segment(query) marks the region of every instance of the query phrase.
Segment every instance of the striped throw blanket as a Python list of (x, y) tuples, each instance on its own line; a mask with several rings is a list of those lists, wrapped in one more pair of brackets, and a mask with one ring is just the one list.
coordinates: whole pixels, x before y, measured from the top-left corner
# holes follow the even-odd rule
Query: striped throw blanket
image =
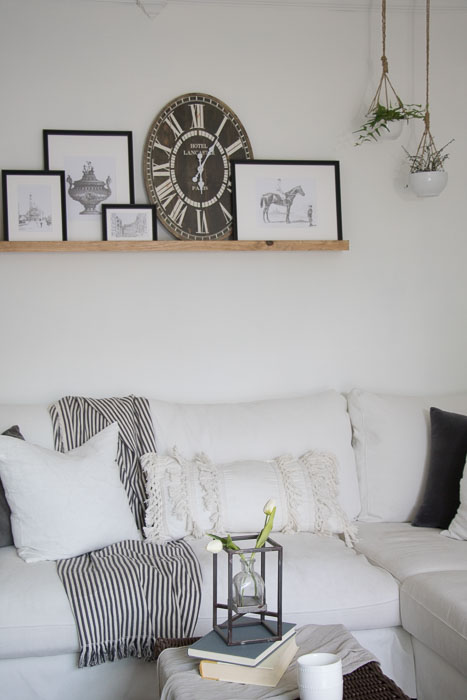
[[(199, 609), (201, 590), (201, 576), (199, 564), (191, 548), (182, 539), (159, 545), (145, 542), (127, 540), (75, 558), (57, 561), (57, 570), (68, 596), (77, 626), (80, 645), (79, 667), (89, 666), (130, 656), (151, 660), (157, 656), (157, 651), (174, 643), (191, 643)], [(155, 450), (155, 441), (148, 400), (128, 395), (122, 398), (94, 399), (79, 397), (66, 397), (49, 407), (53, 425), (55, 448), (63, 452), (79, 446), (110, 424), (117, 421), (119, 425), (119, 442), (117, 458), (121, 478), (139, 528), (144, 525), (145, 497), (144, 477), (140, 465), (140, 455)]]

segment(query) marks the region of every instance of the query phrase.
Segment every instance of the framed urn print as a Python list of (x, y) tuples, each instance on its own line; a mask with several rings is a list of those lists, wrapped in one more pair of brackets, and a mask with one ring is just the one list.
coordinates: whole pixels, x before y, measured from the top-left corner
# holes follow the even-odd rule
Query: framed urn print
[(61, 241), (67, 238), (65, 203), (65, 175), (63, 171), (38, 171), (2, 170), (2, 179), (4, 231), (6, 240), (15, 241)]
[(335, 161), (278, 161), (253, 160), (232, 162), (232, 169), (234, 228), (234, 237), (239, 240), (342, 240), (342, 230), (339, 163)]
[(154, 205), (110, 204), (102, 204), (102, 211), (103, 235), (104, 240), (113, 241), (146, 241), (157, 240), (157, 225), (156, 208)]
[(45, 168), (65, 170), (65, 190), (68, 240), (102, 240), (102, 204), (118, 203), (129, 204), (134, 202), (132, 132), (43, 130)]

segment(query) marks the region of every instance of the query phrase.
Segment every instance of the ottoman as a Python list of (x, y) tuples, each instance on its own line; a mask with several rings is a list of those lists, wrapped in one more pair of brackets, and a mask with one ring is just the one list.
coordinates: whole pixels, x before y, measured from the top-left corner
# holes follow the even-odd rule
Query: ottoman
[(296, 700), (299, 694), (297, 680), (297, 665), (296, 660), (299, 656), (312, 651), (332, 652), (338, 654), (342, 660), (344, 676), (344, 700), (408, 700), (407, 696), (388, 678), (381, 671), (379, 665), (373, 655), (362, 647), (343, 625), (307, 625), (296, 630), (296, 639), (299, 650), (296, 656), (275, 688), (202, 679), (199, 673), (199, 660), (188, 656), (186, 648), (167, 649), (161, 653), (158, 659), (157, 678), (160, 700), (215, 700), (224, 699), (233, 700), (237, 698), (264, 700), (268, 698), (281, 698), (281, 700)]

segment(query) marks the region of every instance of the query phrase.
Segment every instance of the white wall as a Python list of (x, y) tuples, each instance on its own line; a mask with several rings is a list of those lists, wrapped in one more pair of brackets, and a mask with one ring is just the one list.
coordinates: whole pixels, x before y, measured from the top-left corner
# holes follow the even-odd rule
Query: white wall
[[(180, 93), (198, 91), (214, 94), (235, 110), (248, 131), (256, 158), (340, 160), (344, 237), (350, 240), (350, 252), (122, 253), (0, 254), (0, 401), (29, 402), (53, 400), (68, 393), (108, 396), (127, 392), (183, 400), (233, 400), (301, 393), (328, 385), (345, 390), (355, 386), (400, 393), (451, 391), (467, 388), (467, 312), (465, 195), (467, 150), (466, 119), (467, 7), (432, 13), (431, 98), (432, 131), (439, 146), (452, 138), (448, 189), (438, 198), (418, 199), (405, 188), (407, 171), (401, 144), (413, 150), (422, 132), (421, 123), (407, 129), (400, 141), (354, 148), (352, 130), (357, 129), (381, 74), (380, 2), (347, 3), (348, 11), (309, 5), (242, 4), (173, 1), (152, 21), (132, 4), (78, 0), (0, 0), (0, 168), (35, 169), (43, 167), (42, 128), (132, 130), (134, 139), (136, 200), (147, 201), (142, 176), (142, 151), (149, 125), (162, 106)], [(424, 102), (424, 14), (388, 5), (388, 55), (392, 80), (405, 102)]]

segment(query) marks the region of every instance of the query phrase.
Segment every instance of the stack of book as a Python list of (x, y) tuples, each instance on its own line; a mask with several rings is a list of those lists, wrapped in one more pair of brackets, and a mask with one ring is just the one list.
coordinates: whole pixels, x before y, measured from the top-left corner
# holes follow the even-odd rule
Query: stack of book
[[(200, 673), (203, 678), (240, 683), (245, 683), (264, 686), (275, 687), (293, 659), (298, 649), (295, 638), (295, 624), (283, 622), (282, 627), (282, 639), (271, 642), (260, 642), (237, 645), (227, 645), (218, 633), (213, 630), (192, 645), (188, 647), (188, 654), (193, 657), (200, 658)], [(272, 635), (259, 623), (233, 627), (233, 641), (239, 641), (262, 638)]]

